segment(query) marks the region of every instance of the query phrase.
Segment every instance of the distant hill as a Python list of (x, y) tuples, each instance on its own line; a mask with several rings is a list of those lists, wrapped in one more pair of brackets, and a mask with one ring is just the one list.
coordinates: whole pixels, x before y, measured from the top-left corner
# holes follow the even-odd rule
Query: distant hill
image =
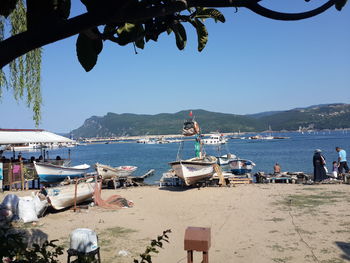
[[(350, 104), (327, 104), (295, 109), (284, 111), (266, 112), (248, 115), (240, 115), (212, 112), (199, 109), (192, 111), (196, 119), (200, 125), (203, 133), (207, 133), (215, 131), (224, 132), (232, 132), (236, 131), (247, 132), (260, 132), (268, 129), (269, 125), (274, 130), (296, 130), (300, 127), (312, 127), (316, 129), (350, 128)], [(178, 134), (181, 132), (183, 121), (188, 118), (189, 109), (175, 113), (164, 113), (153, 115), (145, 115), (125, 113), (124, 114), (108, 113), (103, 117), (93, 116), (86, 120), (82, 126), (72, 131), (74, 138), (85, 137), (129, 136), (144, 135), (150, 134), (154, 135), (169, 134)]]
[(329, 104), (327, 105), (318, 105), (305, 108), (300, 108), (287, 111), (280, 112), (272, 115), (259, 118), (263, 123), (268, 123), (275, 130), (297, 130), (300, 126), (305, 128), (309, 127), (313, 127), (315, 129), (327, 129), (346, 128), (350, 128), (350, 104)]

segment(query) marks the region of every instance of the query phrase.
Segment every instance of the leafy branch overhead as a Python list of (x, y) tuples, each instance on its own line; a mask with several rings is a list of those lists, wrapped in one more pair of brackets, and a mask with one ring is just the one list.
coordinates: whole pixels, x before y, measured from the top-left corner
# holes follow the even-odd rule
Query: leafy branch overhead
[[(304, 19), (316, 16), (324, 12), (333, 6), (340, 12), (348, 0), (329, 0), (318, 7), (307, 12), (295, 13), (282, 13), (267, 8), (260, 4), (264, 0), (81, 0), (87, 11), (75, 17), (70, 17), (71, 5), (71, 0), (0, 0), (0, 99), (2, 88), (13, 89), (15, 98), (19, 99), (26, 98), (27, 105), (34, 110), (34, 119), (38, 125), (40, 118), (41, 97), (40, 84), (41, 47), (54, 42), (73, 36), (78, 35), (76, 46), (78, 60), (86, 71), (90, 71), (96, 65), (99, 53), (103, 50), (103, 42), (108, 40), (122, 46), (132, 44), (138, 48), (143, 49), (149, 40), (156, 41), (163, 32), (174, 35), (176, 45), (181, 51), (186, 47), (187, 41), (186, 23), (192, 26), (197, 35), (199, 52), (204, 49), (208, 41), (208, 32), (204, 22), (208, 19), (212, 19), (216, 22), (224, 23), (225, 19), (222, 13), (214, 8), (245, 8), (259, 15), (270, 19), (291, 21)], [(9, 69), (4, 68), (9, 64)], [(312, 0), (304, 0), (308, 2)]]
[(124, 22), (126, 23), (113, 24), (113, 23), (105, 25), (102, 34), (96, 27), (93, 31), (99, 31), (89, 37), (84, 33), (80, 33), (77, 42), (77, 54), (79, 61), (85, 70), (89, 71), (93, 68), (97, 61), (98, 54), (101, 52), (101, 48), (95, 48), (96, 44), (100, 47), (102, 46), (102, 40), (104, 41), (109, 40), (119, 45), (123, 46), (131, 43), (135, 44), (138, 48), (143, 49), (146, 43), (151, 40), (156, 42), (161, 34), (165, 32), (169, 34), (173, 33), (175, 35), (176, 45), (180, 51), (185, 48), (187, 41), (187, 37), (186, 30), (183, 24), (187, 22), (191, 24), (196, 30), (198, 38), (198, 51), (202, 51), (207, 43), (208, 39), (208, 32), (203, 22), (207, 19), (212, 19), (216, 22), (218, 21), (223, 23), (225, 22), (225, 18), (221, 12), (215, 9), (209, 8), (191, 8), (187, 10), (188, 15), (184, 15), (177, 13), (165, 16), (164, 17), (152, 18), (136, 23)]

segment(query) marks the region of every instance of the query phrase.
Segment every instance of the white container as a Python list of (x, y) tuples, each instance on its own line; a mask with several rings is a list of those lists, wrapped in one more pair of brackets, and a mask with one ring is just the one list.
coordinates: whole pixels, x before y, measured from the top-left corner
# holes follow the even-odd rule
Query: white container
[(21, 220), (25, 223), (33, 222), (38, 221), (38, 218), (35, 209), (35, 205), (33, 201), (32, 197), (21, 197), (19, 198), (18, 207), (18, 215)]
[(78, 228), (71, 232), (70, 237), (70, 249), (72, 249), (82, 253), (88, 253), (97, 249), (98, 247), (97, 238), (98, 240), (97, 236), (95, 232), (89, 229), (85, 228)]

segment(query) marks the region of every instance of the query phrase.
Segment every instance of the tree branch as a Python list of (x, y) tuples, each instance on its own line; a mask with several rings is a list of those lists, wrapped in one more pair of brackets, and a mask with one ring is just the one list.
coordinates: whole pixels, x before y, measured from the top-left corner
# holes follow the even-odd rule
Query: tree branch
[(261, 6), (257, 2), (246, 5), (246, 7), (257, 14), (261, 15), (261, 16), (276, 20), (291, 21), (296, 20), (300, 20), (305, 19), (316, 16), (322, 13), (328, 9), (332, 6), (335, 5), (336, 0), (330, 0), (320, 7), (313, 10), (307, 12), (297, 13), (287, 13), (277, 12), (266, 8)]
[(13, 60), (32, 50), (69, 37), (92, 28), (109, 23), (116, 23), (144, 21), (151, 18), (165, 16), (179, 12), (191, 7), (245, 7), (258, 14), (268, 18), (280, 20), (299, 20), (315, 16), (325, 11), (335, 4), (336, 0), (330, 0), (320, 7), (308, 12), (291, 14), (272, 11), (258, 4), (259, 0), (177, 0), (160, 6), (146, 7), (142, 6), (140, 1), (135, 5), (131, 5), (127, 4), (123, 6), (115, 7), (107, 12), (99, 11), (93, 13), (89, 12), (67, 20), (52, 20), (41, 23), (31, 28), (27, 31), (13, 36), (5, 40), (0, 42), (0, 69)]

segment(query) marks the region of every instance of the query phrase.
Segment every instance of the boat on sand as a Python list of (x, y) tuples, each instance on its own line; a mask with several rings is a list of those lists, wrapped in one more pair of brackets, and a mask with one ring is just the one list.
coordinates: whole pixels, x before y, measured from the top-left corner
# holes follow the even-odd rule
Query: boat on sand
[(250, 160), (243, 159), (237, 158), (238, 159), (231, 160), (228, 165), (230, 169), (233, 174), (241, 175), (245, 174), (250, 173), (256, 164)]
[(55, 183), (63, 181), (66, 177), (74, 178), (78, 177), (82, 177), (88, 170), (90, 167), (90, 165), (84, 164), (70, 167), (45, 163), (35, 162), (34, 160), (34, 166), (37, 173), (42, 183)]
[(206, 156), (202, 158), (193, 158), (186, 160), (182, 160), (171, 162), (169, 164), (175, 172), (176, 175), (184, 181), (187, 186), (191, 185), (202, 179), (210, 177), (214, 174), (214, 166), (218, 160), (212, 156)]
[(137, 168), (136, 166), (124, 166), (112, 167), (110, 166), (97, 163), (95, 165), (96, 170), (98, 175), (102, 177), (102, 179), (110, 179), (114, 177), (125, 177), (129, 176), (138, 169)]
[[(55, 210), (59, 210), (67, 208), (74, 205), (75, 193), (75, 184), (62, 185), (55, 187), (50, 188), (46, 188), (47, 196), (48, 200), (51, 205)], [(81, 203), (89, 199), (93, 196), (96, 185), (96, 183), (93, 178), (87, 179), (89, 180), (79, 182), (77, 185), (76, 205), (77, 204)]]
[(199, 125), (192, 116), (192, 110), (190, 113), (191, 119), (184, 122), (183, 127), (183, 136), (195, 136), (195, 157), (190, 159), (183, 160), (179, 157), (183, 147), (183, 141), (180, 145), (178, 155), (176, 161), (170, 162), (169, 164), (175, 172), (176, 175), (184, 181), (187, 186), (193, 185), (200, 180), (211, 177), (215, 173), (214, 168), (217, 162), (217, 158), (213, 156), (206, 156), (203, 149), (203, 142), (201, 141), (201, 137)]

